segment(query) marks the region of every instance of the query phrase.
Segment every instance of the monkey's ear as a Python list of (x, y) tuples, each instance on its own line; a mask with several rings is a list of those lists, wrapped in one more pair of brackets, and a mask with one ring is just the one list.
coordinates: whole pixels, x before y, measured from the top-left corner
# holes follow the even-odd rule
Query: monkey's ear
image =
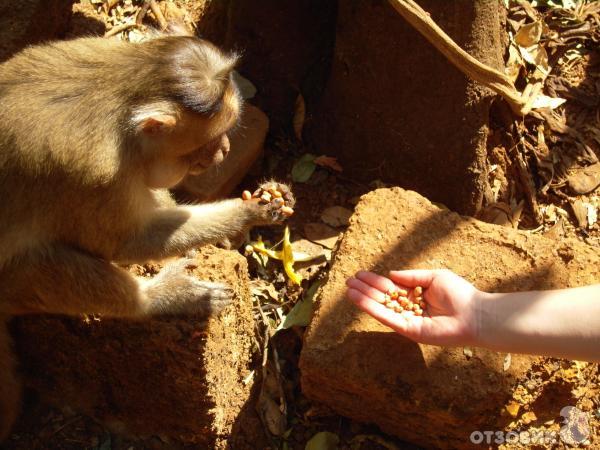
[(163, 114), (155, 114), (146, 117), (142, 119), (139, 123), (139, 129), (146, 134), (152, 135), (171, 131), (175, 126), (178, 120), (173, 115)]

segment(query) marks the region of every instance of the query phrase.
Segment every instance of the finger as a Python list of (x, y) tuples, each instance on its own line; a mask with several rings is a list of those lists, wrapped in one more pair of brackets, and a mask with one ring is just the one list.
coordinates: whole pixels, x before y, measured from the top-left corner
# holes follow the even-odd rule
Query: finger
[(374, 300), (382, 304), (385, 300), (385, 293), (378, 289), (356, 278), (351, 278), (347, 280), (346, 285), (351, 288), (355, 289), (361, 292), (373, 300)]
[(368, 284), (384, 293), (395, 289), (396, 287), (394, 283), (389, 279), (385, 277), (371, 272), (365, 271), (360, 271), (356, 274), (356, 278), (363, 282)]
[(400, 334), (413, 340), (417, 340), (420, 328), (422, 324), (423, 318), (407, 313), (398, 314), (371, 299), (360, 291), (349, 287), (346, 295), (348, 299), (358, 306), (362, 310), (370, 315), (381, 323), (389, 327)]
[(431, 283), (437, 272), (438, 271), (432, 270), (406, 270), (402, 271), (390, 271), (389, 274), (390, 278), (395, 282), (401, 285), (408, 287), (413, 287), (417, 286), (428, 287)]

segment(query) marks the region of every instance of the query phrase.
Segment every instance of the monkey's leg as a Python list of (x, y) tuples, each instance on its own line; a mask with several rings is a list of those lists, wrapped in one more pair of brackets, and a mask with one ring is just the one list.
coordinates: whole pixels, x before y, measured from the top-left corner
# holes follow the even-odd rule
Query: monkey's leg
[(4, 441), (9, 435), (13, 424), (19, 413), (21, 396), (21, 386), (16, 374), (16, 366), (15, 359), (12, 352), (10, 335), (7, 328), (7, 317), (0, 317), (0, 443)]
[(143, 231), (132, 237), (118, 252), (114, 259), (121, 263), (137, 263), (180, 255), (193, 248), (203, 245), (222, 241), (226, 238), (235, 237), (243, 233), (250, 227), (255, 225), (272, 223), (268, 209), (254, 202), (245, 202), (240, 199), (233, 199), (218, 202), (191, 206), (183, 206), (159, 209), (146, 225)]
[(137, 279), (127, 272), (105, 261), (67, 247), (56, 247), (42, 255), (31, 257), (0, 273), (0, 297), (8, 314), (44, 313), (74, 315), (95, 313), (113, 317), (142, 317), (147, 315), (189, 313), (208, 315), (219, 310), (231, 301), (231, 291), (225, 284), (200, 281), (188, 274), (186, 268), (190, 261), (180, 261), (167, 267), (156, 277), (150, 280)]

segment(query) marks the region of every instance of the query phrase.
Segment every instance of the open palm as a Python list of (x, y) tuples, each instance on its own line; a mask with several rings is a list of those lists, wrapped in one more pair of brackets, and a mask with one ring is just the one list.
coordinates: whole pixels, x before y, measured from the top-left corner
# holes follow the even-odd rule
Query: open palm
[[(476, 306), (478, 290), (471, 284), (457, 275), (447, 270), (407, 270), (407, 271), (391, 271), (388, 278), (366, 271), (358, 272), (355, 277), (347, 280), (347, 297), (363, 310), (397, 332), (417, 342), (436, 345), (471, 345), (477, 334)], [(410, 312), (397, 313), (381, 304), (377, 300), (381, 301), (385, 293), (397, 287), (410, 289), (422, 285), (424, 292), (423, 296), (428, 306), (423, 316), (417, 316)]]

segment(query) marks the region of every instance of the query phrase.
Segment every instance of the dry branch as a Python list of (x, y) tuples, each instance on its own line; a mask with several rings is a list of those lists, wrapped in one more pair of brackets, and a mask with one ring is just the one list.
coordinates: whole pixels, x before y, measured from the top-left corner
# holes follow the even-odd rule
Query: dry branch
[(156, 1), (157, 0), (151, 0), (150, 3), (150, 8), (155, 17), (155, 18), (158, 23), (161, 30), (162, 31), (163, 31), (168, 28), (168, 23), (158, 5)]
[(116, 35), (123, 31), (137, 26), (136, 22), (129, 22), (131, 23), (126, 23), (118, 25), (114, 27), (107, 31), (104, 35), (105, 39)]
[(145, 0), (141, 7), (136, 16), (136, 23), (138, 26), (142, 25), (144, 19), (150, 6), (150, 0)]
[(507, 101), (511, 108), (516, 114), (525, 115), (529, 112), (531, 103), (515, 89), (514, 85), (506, 75), (480, 62), (462, 49), (432, 20), (428, 13), (412, 0), (388, 0), (400, 15), (415, 28), (456, 67), (469, 77), (487, 87), (503, 97)]

